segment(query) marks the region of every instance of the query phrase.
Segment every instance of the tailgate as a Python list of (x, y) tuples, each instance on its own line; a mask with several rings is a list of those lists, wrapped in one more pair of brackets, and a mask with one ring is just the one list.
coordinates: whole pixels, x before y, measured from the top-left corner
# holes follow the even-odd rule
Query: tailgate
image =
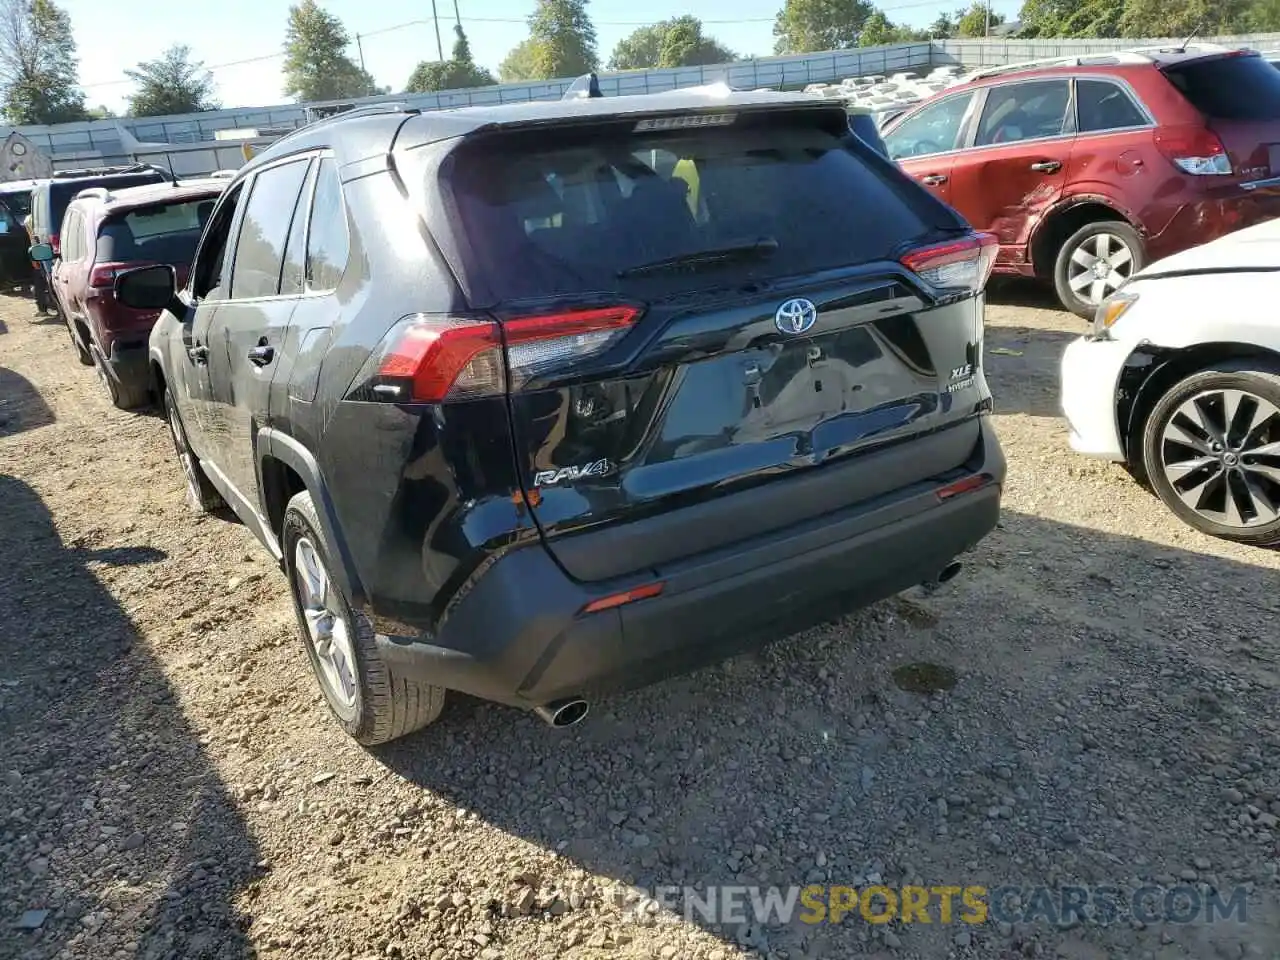
[(1163, 71), (1167, 79), (1205, 119), (1207, 126), (1220, 140), (1230, 160), (1233, 180), (1248, 182), (1280, 177), (1280, 71), (1258, 55), (1242, 51), (1234, 51), (1228, 54), (1196, 58), (1168, 65)]
[[(527, 500), (549, 550), (572, 576), (587, 580), (617, 576), (781, 527), (956, 468), (970, 455), (978, 436), (974, 417), (988, 398), (979, 368), (982, 304), (971, 277), (989, 270), (992, 248), (975, 240), (959, 219), (849, 132), (843, 111), (738, 116), (724, 107), (694, 124), (647, 119), (485, 137), (456, 151), (449, 175), (468, 239), (459, 272), (471, 296), (500, 321), (506, 351), (515, 454)], [(913, 444), (889, 467), (796, 495), (778, 509), (749, 516), (690, 508), (731, 499), (734, 491), (822, 471), (903, 444)], [(916, 264), (909, 251), (944, 244), (941, 266)], [(587, 549), (574, 533), (612, 531)], [(944, 290), (922, 279), (932, 269)]]

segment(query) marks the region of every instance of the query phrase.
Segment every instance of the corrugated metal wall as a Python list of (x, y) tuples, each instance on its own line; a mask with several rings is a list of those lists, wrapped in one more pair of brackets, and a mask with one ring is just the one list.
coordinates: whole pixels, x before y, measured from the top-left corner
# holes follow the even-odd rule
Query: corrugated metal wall
[[(836, 81), (848, 77), (926, 70), (934, 65), (959, 64), (968, 67), (992, 66), (1040, 58), (1083, 54), (1180, 42), (1170, 38), (1147, 40), (989, 39), (936, 41), (754, 60), (719, 66), (637, 71), (599, 76), (605, 95), (657, 92), (723, 80), (738, 88), (799, 88), (809, 83)], [(106, 120), (48, 126), (24, 126), (17, 129), (53, 155), (59, 167), (125, 160), (116, 123), (122, 123), (137, 140), (179, 144), (213, 140), (216, 131), (239, 128), (290, 128), (305, 122), (305, 106), (293, 104), (131, 120)], [(402, 101), (423, 109), (431, 109), (558, 98), (573, 78), (540, 83), (509, 84), (440, 93), (369, 98), (352, 102)], [(1201, 39), (1227, 44), (1280, 52), (1280, 33)], [(0, 126), (0, 140), (11, 128)]]

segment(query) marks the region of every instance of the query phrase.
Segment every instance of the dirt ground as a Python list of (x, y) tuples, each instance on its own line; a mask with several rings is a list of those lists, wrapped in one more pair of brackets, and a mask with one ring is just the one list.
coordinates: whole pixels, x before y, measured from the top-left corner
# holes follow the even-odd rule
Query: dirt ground
[[(1025, 290), (1004, 290), (989, 309), (987, 366), (1010, 467), (1003, 522), (941, 593), (910, 592), (856, 616), (709, 670), (598, 704), (584, 725), (554, 732), (531, 715), (455, 696), (438, 725), (382, 751), (363, 752), (329, 721), (297, 640), (282, 577), (244, 527), (189, 515), (163, 421), (113, 411), (92, 370), (78, 366), (64, 329), (17, 298), (0, 298), (0, 957), (26, 960), (480, 958), (975, 957), (1139, 958), (1280, 956), (1277, 898), (1280, 555), (1209, 540), (1183, 527), (1121, 470), (1070, 455), (1055, 404), (1057, 356), (1082, 325)], [(669, 912), (627, 890), (664, 886), (813, 884), (1172, 888), (1245, 897), (1248, 918), (1189, 923), (1136, 915), (955, 923), (760, 923)], [(914, 662), (955, 671), (955, 687), (930, 694), (903, 690), (893, 671)]]

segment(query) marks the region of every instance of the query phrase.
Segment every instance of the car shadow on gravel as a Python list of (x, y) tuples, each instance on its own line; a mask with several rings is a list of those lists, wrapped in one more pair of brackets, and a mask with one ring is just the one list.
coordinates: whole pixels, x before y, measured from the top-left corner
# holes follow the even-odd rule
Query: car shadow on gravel
[(53, 423), (55, 419), (53, 412), (33, 385), (20, 374), (0, 366), (0, 438), (14, 435)]
[(0, 901), (0, 956), (37, 960), (64, 957), (212, 960), (242, 960), (256, 955), (243, 934), (233, 897), (250, 882), (260, 856), (243, 820), (206, 758), (170, 685), (129, 618), (93, 572), (100, 567), (146, 568), (167, 558), (163, 551), (136, 546), (83, 549), (65, 545), (42, 498), (20, 479), (0, 474), (0, 683)]
[[(828, 925), (711, 924), (693, 913), (692, 922), (727, 942), (797, 956), (842, 958), (888, 946), (924, 956), (1053, 956), (1056, 942), (1081, 945), (1059, 956), (1245, 956), (1245, 945), (1279, 946), (1274, 887), (1261, 882), (1274, 845), (1259, 812), (1280, 809), (1280, 769), (1270, 760), (1280, 748), (1280, 635), (1265, 625), (1279, 613), (1274, 569), (1008, 512), (999, 528), (966, 559), (967, 571), (935, 597), (909, 592), (832, 626), (803, 633), (758, 654), (599, 703), (582, 726), (554, 732), (530, 716), (457, 697), (436, 726), (378, 753), (392, 771), (504, 832), (559, 855), (592, 874), (638, 886), (839, 884), (1032, 886), (1047, 884), (1175, 885), (1199, 878), (1224, 891), (1257, 881), (1247, 923), (1089, 927), (1067, 932), (1040, 920), (1027, 927)], [(896, 689), (893, 668), (915, 661), (944, 665), (960, 676), (955, 689), (929, 697)], [(487, 863), (457, 883), (491, 891), (518, 882)]]

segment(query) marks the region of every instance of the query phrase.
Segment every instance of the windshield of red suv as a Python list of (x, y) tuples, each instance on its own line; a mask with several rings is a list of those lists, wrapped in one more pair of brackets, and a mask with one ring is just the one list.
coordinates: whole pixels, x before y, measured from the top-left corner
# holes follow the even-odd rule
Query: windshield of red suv
[[(705, 126), (685, 131), (633, 132), (634, 122), (611, 128), (499, 135), (455, 152), (451, 178), (471, 247), (481, 259), (485, 278), (500, 300), (599, 291), (629, 290), (632, 282), (647, 282), (678, 289), (801, 274), (892, 257), (894, 250), (933, 231), (939, 212), (922, 205), (915, 186), (873, 156), (870, 148), (850, 148), (848, 134), (801, 122)], [(693, 257), (689, 262), (652, 269), (663, 261)]]
[(216, 201), (213, 197), (169, 203), (158, 203), (109, 217), (100, 228), (97, 243), (96, 258), (98, 262), (150, 261), (179, 264), (190, 264), (205, 223), (212, 211)]

